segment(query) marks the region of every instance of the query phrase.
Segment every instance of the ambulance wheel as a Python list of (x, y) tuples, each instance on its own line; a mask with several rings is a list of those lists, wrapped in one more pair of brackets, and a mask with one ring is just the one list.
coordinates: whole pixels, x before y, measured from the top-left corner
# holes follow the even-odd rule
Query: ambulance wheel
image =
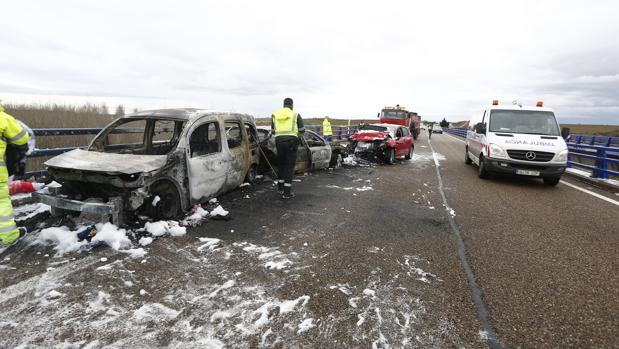
[(464, 163), (468, 165), (472, 164), (472, 160), (470, 158), (468, 154), (468, 147), (465, 147), (465, 159)]
[(544, 177), (543, 180), (544, 184), (550, 186), (555, 186), (559, 183), (560, 179), (560, 177)]
[(395, 149), (391, 148), (388, 148), (386, 152), (386, 162), (391, 165), (395, 164)]
[(405, 159), (408, 160), (410, 160), (412, 158), (413, 154), (413, 150), (414, 150), (413, 146), (411, 146), (407, 155), (405, 155)]
[(489, 177), (489, 173), (486, 168), (484, 161), (484, 157), (482, 156), (480, 156), (478, 171), (478, 177), (484, 179), (490, 178)]

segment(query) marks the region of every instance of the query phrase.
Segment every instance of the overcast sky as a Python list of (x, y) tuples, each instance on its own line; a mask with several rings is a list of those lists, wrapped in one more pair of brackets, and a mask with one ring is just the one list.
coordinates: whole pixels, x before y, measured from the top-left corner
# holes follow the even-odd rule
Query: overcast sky
[(295, 109), (306, 117), (374, 117), (383, 106), (399, 103), (431, 120), (463, 120), (495, 98), (507, 104), (516, 99), (527, 105), (539, 100), (555, 110), (561, 122), (604, 123), (619, 124), (619, 1), (302, 1), (61, 1), (0, 0), (3, 25), (0, 31), (0, 97), (6, 102), (102, 103), (142, 109), (173, 107), (196, 107), (249, 113), (259, 117), (268, 116), (288, 95), (295, 100)]

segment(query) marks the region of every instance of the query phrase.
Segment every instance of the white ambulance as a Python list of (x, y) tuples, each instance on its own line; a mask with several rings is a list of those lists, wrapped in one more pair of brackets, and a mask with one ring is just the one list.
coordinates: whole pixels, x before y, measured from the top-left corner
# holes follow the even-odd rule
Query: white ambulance
[(467, 134), (465, 153), (465, 164), (478, 164), (478, 174), (480, 178), (487, 178), (491, 174), (507, 174), (527, 176), (542, 178), (546, 185), (557, 185), (567, 165), (568, 153), (567, 145), (561, 135), (558, 123), (552, 110), (544, 107), (541, 101), (534, 107), (523, 106), (515, 102), (511, 105), (500, 105), (495, 99), (491, 105), (472, 117)]

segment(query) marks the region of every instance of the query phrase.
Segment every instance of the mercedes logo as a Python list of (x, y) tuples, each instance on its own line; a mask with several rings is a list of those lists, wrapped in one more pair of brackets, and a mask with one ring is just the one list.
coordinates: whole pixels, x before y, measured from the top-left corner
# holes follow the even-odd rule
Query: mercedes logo
[(534, 152), (530, 151), (525, 154), (526, 159), (531, 161), (535, 159), (536, 158), (536, 154)]

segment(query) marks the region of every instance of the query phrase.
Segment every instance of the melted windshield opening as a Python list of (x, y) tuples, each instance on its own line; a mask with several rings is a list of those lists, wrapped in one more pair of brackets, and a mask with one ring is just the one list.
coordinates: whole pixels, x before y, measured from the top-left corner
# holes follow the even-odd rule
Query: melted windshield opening
[(489, 128), (491, 132), (515, 133), (526, 134), (533, 134), (559, 136), (559, 128), (555, 118), (554, 113), (546, 111), (505, 110), (492, 110), (490, 116), (490, 123)]
[(144, 118), (122, 118), (117, 120), (105, 129), (94, 139), (89, 147), (89, 151), (123, 154), (150, 155), (164, 155), (169, 153), (176, 148), (184, 125), (184, 121), (162, 119)]

